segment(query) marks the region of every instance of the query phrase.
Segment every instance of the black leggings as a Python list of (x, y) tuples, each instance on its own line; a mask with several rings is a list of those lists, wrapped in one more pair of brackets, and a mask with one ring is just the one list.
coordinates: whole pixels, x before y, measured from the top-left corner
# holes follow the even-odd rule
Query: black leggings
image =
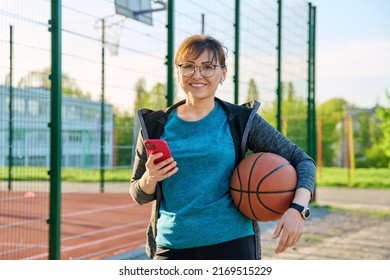
[(185, 249), (172, 249), (160, 246), (157, 246), (156, 253), (153, 259), (156, 260), (252, 260), (256, 259), (256, 250), (255, 239), (254, 235), (246, 237), (237, 239), (230, 241), (217, 244), (213, 245), (191, 248)]

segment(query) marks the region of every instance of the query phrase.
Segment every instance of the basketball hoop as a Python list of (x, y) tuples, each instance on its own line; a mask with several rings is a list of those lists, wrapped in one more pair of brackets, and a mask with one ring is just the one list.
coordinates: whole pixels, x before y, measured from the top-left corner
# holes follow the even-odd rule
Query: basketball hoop
[[(123, 32), (124, 24), (127, 18), (125, 17), (121, 17), (121, 19), (114, 22), (110, 21), (107, 21), (107, 18), (112, 18), (110, 17), (118, 16), (114, 14), (115, 15), (108, 16), (99, 20), (95, 22), (94, 27), (99, 30), (100, 28), (100, 31), (103, 27), (104, 29), (100, 34), (100, 38), (102, 38), (104, 32), (104, 46), (108, 49), (111, 56), (118, 56), (121, 37)], [(103, 26), (103, 19), (104, 21), (104, 27)]]
[[(136, 20), (149, 25), (153, 25), (152, 14), (153, 12), (162, 11), (166, 9), (167, 5), (163, 0), (153, 0), (154, 4), (159, 6), (159, 8), (152, 7), (152, 0), (140, 0), (136, 1), (132, 0), (115, 0), (115, 14), (108, 16), (102, 18), (96, 21), (94, 25), (96, 29), (99, 29), (103, 32), (99, 35), (101, 39), (104, 35), (104, 39), (103, 46), (108, 48), (109, 51), (112, 56), (117, 56), (119, 51), (120, 41), (124, 27), (124, 23), (128, 18)], [(119, 16), (122, 18), (115, 22), (106, 20), (109, 18), (114, 18)]]
[(121, 37), (123, 32), (124, 24), (126, 19), (124, 18), (118, 22), (106, 28), (106, 32), (105, 36), (106, 38), (105, 43), (109, 51), (111, 56), (118, 56), (119, 49)]

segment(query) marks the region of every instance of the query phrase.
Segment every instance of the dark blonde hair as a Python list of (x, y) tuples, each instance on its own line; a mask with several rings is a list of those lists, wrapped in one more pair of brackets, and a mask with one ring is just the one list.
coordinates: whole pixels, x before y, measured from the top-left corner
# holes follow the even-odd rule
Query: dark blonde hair
[(204, 51), (208, 51), (212, 55), (211, 62), (216, 64), (219, 62), (220, 66), (225, 66), (227, 54), (227, 50), (220, 41), (209, 35), (192, 35), (183, 41), (178, 48), (174, 61), (175, 65), (179, 65), (183, 63), (187, 59), (195, 59), (199, 57)]

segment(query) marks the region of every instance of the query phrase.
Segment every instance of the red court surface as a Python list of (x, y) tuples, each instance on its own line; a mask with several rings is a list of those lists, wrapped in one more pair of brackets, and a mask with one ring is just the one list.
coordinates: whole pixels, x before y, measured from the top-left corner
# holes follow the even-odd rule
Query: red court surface
[[(150, 204), (141, 206), (134, 203), (128, 193), (75, 193), (62, 193), (61, 221), (61, 259), (102, 259), (119, 254), (144, 246), (146, 229), (150, 214)], [(49, 192), (15, 192), (1, 191), (0, 196), (0, 259), (6, 260), (19, 259), (48, 259), (49, 245), (49, 226), (47, 222), (49, 215)]]

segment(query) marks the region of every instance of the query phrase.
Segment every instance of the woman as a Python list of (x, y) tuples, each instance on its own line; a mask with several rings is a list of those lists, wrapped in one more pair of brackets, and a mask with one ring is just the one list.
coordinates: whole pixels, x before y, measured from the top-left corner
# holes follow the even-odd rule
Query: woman
[[(228, 103), (215, 97), (218, 87), (225, 79), (227, 72), (224, 48), (220, 42), (211, 36), (195, 35), (186, 39), (179, 47), (175, 57), (175, 63), (178, 80), (186, 95), (184, 100), (165, 110), (155, 111), (144, 109), (138, 112), (141, 125), (130, 189), (131, 197), (139, 204), (154, 202), (152, 213), (147, 235), (147, 252), (150, 258), (175, 260), (180, 259), (260, 259), (260, 233), (258, 223), (247, 218), (238, 211), (232, 201), (229, 189), (231, 176), (235, 167), (245, 156), (248, 149), (254, 152), (269, 152), (279, 154), (288, 160), (296, 169), (298, 176), (297, 188), (292, 207), (282, 216), (272, 238), (280, 238), (275, 253), (280, 253), (292, 246), (298, 241), (303, 231), (304, 219), (300, 212), (308, 205), (314, 189), (315, 173), (315, 165), (312, 159), (257, 114), (259, 103), (255, 101), (241, 106)], [(147, 157), (143, 141), (149, 138), (160, 138), (166, 140), (173, 156), (157, 164), (153, 162), (163, 155), (160, 153)]]

